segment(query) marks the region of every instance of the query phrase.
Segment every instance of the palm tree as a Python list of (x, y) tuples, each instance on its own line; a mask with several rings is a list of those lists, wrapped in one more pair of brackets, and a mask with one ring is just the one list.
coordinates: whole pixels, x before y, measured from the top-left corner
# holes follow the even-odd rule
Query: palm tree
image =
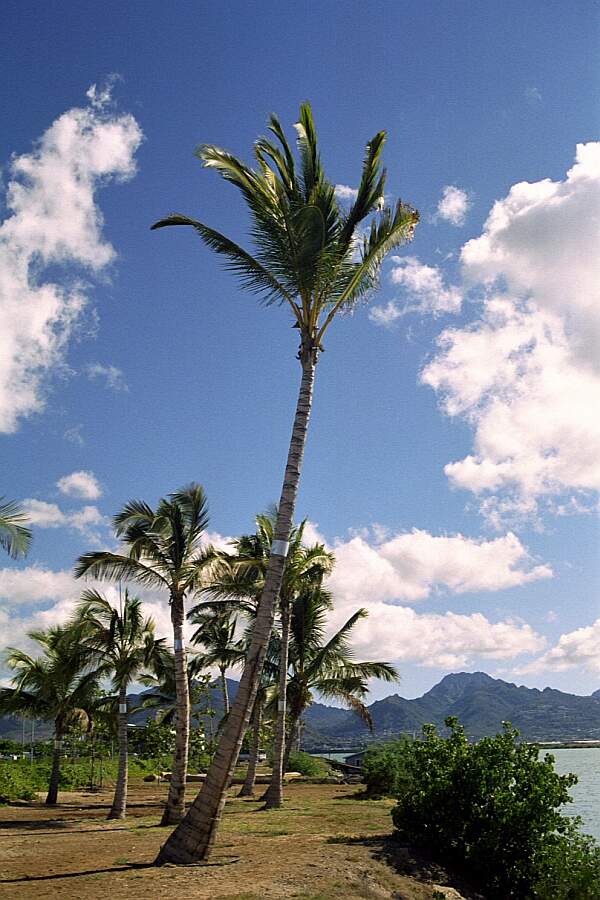
[(191, 639), (194, 644), (203, 648), (200, 657), (201, 664), (205, 668), (217, 667), (219, 671), (223, 702), (223, 719), (229, 715), (230, 705), (226, 674), (227, 670), (238, 665), (244, 660), (245, 650), (243, 643), (236, 638), (237, 618), (228, 611), (221, 610), (214, 612), (196, 613), (190, 616), (192, 623), (198, 626)]
[(388, 682), (400, 679), (397, 670), (387, 662), (356, 662), (350, 641), (351, 633), (357, 622), (369, 615), (366, 609), (358, 609), (332, 637), (326, 640), (327, 624), (327, 613), (332, 609), (331, 596), (318, 585), (307, 590), (295, 600), (292, 609), (291, 623), (290, 662), (291, 673), (288, 685), (289, 719), (289, 733), (286, 748), (285, 764), (287, 768), (290, 752), (297, 739), (301, 717), (313, 700), (313, 695), (315, 691), (323, 698), (343, 703), (353, 709), (371, 726), (370, 716), (364, 701), (368, 693), (368, 680), (375, 677)]
[[(271, 670), (275, 666), (279, 681), (279, 702), (277, 707), (272, 776), (265, 798), (266, 808), (279, 808), (283, 801), (283, 768), (286, 728), (286, 693), (291, 607), (296, 597), (312, 584), (320, 583), (332, 570), (335, 557), (320, 543), (307, 547), (303, 542), (306, 520), (292, 529), (278, 601), (280, 620), (280, 635), (278, 641), (271, 641), (276, 648), (276, 659), (269, 655)], [(276, 514), (276, 510), (256, 516), (256, 534), (243, 536), (233, 541), (234, 554), (220, 554), (217, 579), (207, 583), (203, 591), (210, 594), (221, 606), (231, 598), (240, 605), (240, 609), (253, 621), (263, 588), (274, 537)], [(195, 607), (190, 615), (197, 615), (201, 609), (216, 609), (214, 602), (210, 600)]]
[(4, 497), (0, 497), (0, 544), (12, 558), (17, 558), (27, 554), (31, 541), (31, 530), (26, 526), (27, 518), (20, 506), (15, 501), (6, 501)]
[(111, 673), (114, 689), (118, 693), (119, 751), (118, 775), (113, 801), (107, 819), (124, 819), (126, 814), (128, 767), (128, 743), (127, 739), (128, 717), (127, 692), (131, 683), (139, 679), (149, 669), (160, 669), (164, 663), (163, 658), (166, 651), (164, 639), (156, 639), (154, 619), (143, 617), (141, 601), (125, 591), (124, 600), (117, 610), (105, 597), (95, 590), (83, 591), (80, 602), (76, 610), (73, 626), (81, 631), (82, 648), (90, 651), (105, 674)]
[(57, 803), (60, 772), (62, 742), (70, 727), (76, 722), (89, 719), (88, 712), (94, 703), (99, 679), (102, 673), (95, 667), (89, 669), (93, 661), (89, 653), (80, 643), (76, 631), (68, 627), (54, 626), (46, 631), (31, 631), (27, 635), (39, 644), (44, 654), (35, 658), (18, 649), (7, 647), (7, 666), (15, 672), (12, 688), (0, 688), (0, 714), (18, 714), (38, 719), (52, 718), (54, 722), (54, 746), (52, 768), (46, 804), (52, 805)]
[(208, 521), (207, 504), (204, 489), (193, 483), (160, 500), (155, 510), (141, 500), (130, 501), (113, 519), (115, 530), (128, 552), (118, 553), (103, 551), (87, 553), (80, 557), (75, 568), (75, 577), (90, 576), (102, 579), (121, 579), (134, 581), (141, 585), (165, 590), (169, 597), (174, 639), (175, 667), (177, 690), (176, 747), (167, 803), (162, 820), (163, 825), (180, 821), (184, 813), (189, 737), (190, 704), (186, 653), (183, 634), (186, 596), (198, 588), (202, 569), (212, 560), (212, 552), (201, 544)]
[[(383, 203), (386, 174), (380, 163), (386, 134), (380, 131), (367, 145), (357, 197), (348, 212), (338, 208), (334, 185), (324, 176), (310, 104), (302, 104), (297, 126), (299, 165), (278, 119), (271, 115), (269, 129), (274, 139), (260, 138), (254, 146), (258, 167), (253, 169), (228, 152), (212, 145), (201, 146), (196, 153), (201, 161), (239, 189), (251, 215), (254, 255), (215, 229), (189, 216), (174, 214), (153, 224), (153, 228), (180, 225), (191, 226), (208, 246), (224, 257), (226, 266), (239, 276), (243, 287), (260, 295), (265, 303), (287, 305), (299, 334), (300, 386), (270, 557), (251, 643), (238, 692), (202, 790), (183, 821), (161, 849), (156, 863), (189, 863), (207, 857), (213, 844), (228, 786), (252, 708), (271, 631), (288, 548), (311, 407), (316, 366), (326, 332), (339, 311), (351, 309), (375, 287), (383, 259), (392, 250), (411, 238), (419, 218), (416, 211), (399, 200), (393, 210)], [(371, 216), (370, 227), (364, 234), (360, 226)]]

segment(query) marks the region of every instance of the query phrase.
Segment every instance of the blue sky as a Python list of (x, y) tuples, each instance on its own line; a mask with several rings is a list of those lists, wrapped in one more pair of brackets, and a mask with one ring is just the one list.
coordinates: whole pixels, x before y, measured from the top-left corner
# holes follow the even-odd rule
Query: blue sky
[[(34, 547), (25, 563), (3, 561), (0, 580), (2, 643), (19, 642), (26, 628), (66, 616), (76, 590), (68, 573), (78, 553), (110, 540), (106, 519), (132, 496), (154, 500), (194, 478), (204, 484), (211, 504), (211, 532), (224, 538), (251, 529), (254, 514), (278, 497), (298, 379), (295, 339), (286, 310), (261, 308), (186, 230), (150, 233), (149, 224), (170, 211), (188, 212), (245, 242), (246, 214), (234, 191), (201, 168), (192, 151), (200, 141), (221, 145), (246, 158), (275, 110), (290, 134), (301, 100), (312, 100), (327, 174), (339, 186), (357, 187), (364, 144), (378, 129), (387, 129), (388, 195), (417, 205), (422, 217), (414, 242), (384, 266), (380, 292), (369, 305), (334, 324), (320, 362), (298, 511), (337, 552), (339, 565), (332, 581), (340, 618), (364, 604), (371, 615), (359, 637), (359, 652), (398, 660), (405, 696), (419, 695), (449, 670), (481, 669), (517, 682), (587, 693), (598, 687), (600, 630), (597, 505), (599, 437), (593, 410), (598, 397), (597, 310), (598, 133), (598, 4), (549, 2), (260, 4), (7, 2), (3, 6), (0, 71), (6, 94), (0, 136), (3, 183), (1, 249), (6, 277), (0, 290), (0, 433), (3, 494), (26, 500), (36, 523)], [(166, 622), (166, 605), (153, 596), (147, 602)]]

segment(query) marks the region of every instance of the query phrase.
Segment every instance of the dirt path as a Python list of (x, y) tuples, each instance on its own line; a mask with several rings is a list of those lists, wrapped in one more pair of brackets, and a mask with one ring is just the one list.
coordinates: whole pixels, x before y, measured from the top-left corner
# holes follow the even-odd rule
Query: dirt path
[[(262, 900), (266, 898), (309, 900), (352, 900), (359, 898), (410, 900), (430, 900), (434, 895), (435, 881), (444, 880), (443, 872), (426, 870), (391, 840), (390, 802), (354, 800), (355, 788), (348, 786), (292, 785), (288, 790), (284, 809), (262, 812), (258, 802), (234, 799), (228, 802), (217, 845), (207, 866), (154, 868), (151, 863), (170, 830), (157, 827), (166, 790), (155, 785), (140, 785), (130, 792), (129, 818), (124, 822), (106, 822), (111, 794), (61, 794), (59, 806), (47, 809), (41, 802), (0, 808), (0, 897), (18, 900), (62, 897), (85, 900), (108, 897), (117, 900), (165, 898), (227, 900)], [(448, 900), (458, 897), (452, 888), (443, 888)]]

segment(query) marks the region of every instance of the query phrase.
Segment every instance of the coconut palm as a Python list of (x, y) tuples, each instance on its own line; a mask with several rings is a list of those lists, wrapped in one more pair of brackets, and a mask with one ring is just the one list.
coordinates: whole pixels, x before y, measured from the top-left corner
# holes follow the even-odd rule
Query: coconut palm
[(4, 497), (0, 497), (0, 544), (12, 558), (17, 558), (27, 554), (31, 541), (31, 532), (27, 525), (27, 518), (19, 504), (13, 501), (7, 501)]
[(189, 735), (190, 700), (187, 673), (187, 659), (183, 635), (186, 597), (199, 586), (202, 569), (212, 560), (212, 550), (203, 547), (203, 536), (208, 523), (207, 505), (204, 490), (200, 485), (193, 483), (160, 500), (155, 510), (141, 500), (130, 501), (113, 519), (115, 530), (122, 541), (126, 552), (118, 553), (104, 551), (90, 552), (80, 557), (75, 568), (76, 577), (91, 576), (101, 579), (119, 579), (135, 581), (140, 585), (159, 589), (168, 593), (173, 630), (177, 694), (176, 747), (167, 803), (161, 824), (169, 824), (179, 821), (184, 814)]
[(23, 651), (15, 648), (7, 648), (7, 666), (16, 673), (12, 679), (13, 687), (0, 689), (0, 714), (17, 714), (37, 719), (54, 719), (54, 747), (51, 774), (46, 804), (52, 805), (57, 803), (61, 760), (62, 742), (70, 727), (76, 723), (89, 722), (88, 711), (92, 708), (97, 697), (98, 682), (102, 672), (94, 666), (90, 653), (80, 644), (77, 632), (69, 627), (54, 626), (46, 631), (29, 631), (28, 636), (40, 645), (44, 655), (32, 657)]
[(141, 600), (131, 596), (127, 590), (117, 610), (107, 598), (95, 590), (83, 591), (72, 625), (80, 630), (82, 647), (94, 655), (105, 674), (111, 673), (114, 690), (118, 695), (118, 722), (119, 758), (116, 788), (108, 819), (123, 819), (126, 814), (128, 767), (128, 744), (127, 739), (128, 717), (127, 692), (132, 682), (138, 680), (149, 669), (160, 669), (164, 664), (163, 656), (166, 652), (165, 639), (156, 639), (154, 619), (143, 617)]
[(223, 700), (223, 719), (229, 715), (230, 705), (226, 674), (229, 669), (238, 665), (243, 662), (245, 654), (244, 644), (236, 637), (237, 619), (230, 611), (221, 609), (216, 611), (197, 612), (190, 616), (192, 623), (198, 626), (191, 639), (194, 644), (202, 648), (199, 658), (201, 665), (205, 668), (218, 667)]
[(332, 607), (330, 594), (319, 586), (310, 588), (297, 598), (292, 606), (290, 654), (290, 676), (288, 684), (289, 726), (285, 763), (287, 767), (290, 752), (296, 742), (302, 715), (311, 703), (315, 692), (325, 699), (341, 702), (357, 712), (371, 726), (370, 716), (364, 701), (367, 696), (369, 679), (376, 678), (389, 682), (400, 679), (396, 669), (387, 662), (356, 662), (351, 642), (351, 633), (357, 623), (368, 615), (367, 609), (359, 608), (331, 638), (326, 639), (327, 627), (327, 616)]
[[(271, 640), (277, 655), (267, 654), (271, 667), (276, 666), (279, 683), (279, 703), (277, 708), (273, 760), (273, 773), (265, 798), (267, 808), (281, 807), (283, 800), (283, 767), (286, 727), (286, 693), (291, 606), (296, 598), (312, 584), (318, 584), (333, 569), (334, 557), (320, 542), (309, 547), (303, 543), (305, 525), (304, 521), (292, 529), (278, 601), (280, 620), (279, 637)], [(232, 598), (252, 621), (263, 589), (274, 536), (276, 514), (276, 510), (256, 517), (257, 526), (255, 535), (246, 535), (232, 541), (234, 554), (221, 554), (217, 578), (207, 583), (204, 589), (213, 599), (194, 607), (193, 615), (203, 608), (215, 609), (214, 598), (222, 605)]]
[[(412, 237), (419, 214), (400, 200), (392, 210), (383, 201), (386, 174), (380, 162), (386, 134), (380, 131), (367, 145), (357, 197), (347, 212), (338, 206), (334, 185), (324, 176), (311, 107), (304, 102), (297, 127), (298, 163), (278, 119), (271, 115), (269, 127), (272, 138), (260, 138), (254, 145), (257, 167), (253, 169), (228, 152), (212, 145), (201, 146), (196, 153), (205, 166), (213, 169), (240, 191), (251, 215), (254, 253), (249, 252), (223, 234), (202, 222), (178, 213), (156, 222), (153, 228), (181, 225), (192, 227), (205, 243), (224, 258), (226, 266), (240, 278), (243, 287), (259, 295), (266, 304), (286, 305), (299, 334), (300, 387), (275, 528), (274, 540), (251, 643), (238, 692), (204, 785), (181, 827), (174, 832), (162, 848), (156, 863), (189, 863), (206, 857), (212, 846), (225, 801), (226, 792), (252, 708), (271, 631), (288, 548), (310, 412), (317, 361), (328, 328), (340, 311), (351, 309), (374, 289), (383, 259), (392, 250)], [(371, 225), (362, 230), (368, 218)]]

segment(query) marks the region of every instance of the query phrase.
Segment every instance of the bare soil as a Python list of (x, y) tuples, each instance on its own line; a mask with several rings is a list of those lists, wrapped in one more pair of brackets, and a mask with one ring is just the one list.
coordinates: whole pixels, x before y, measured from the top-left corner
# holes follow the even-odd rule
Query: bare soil
[(18, 900), (62, 897), (80, 900), (144, 898), (150, 900), (169, 897), (220, 900), (263, 900), (267, 898), (306, 900), (354, 900), (361, 897), (376, 900), (431, 900), (439, 890), (449, 900), (459, 897), (443, 870), (418, 858), (391, 838), (390, 802), (360, 800), (355, 786), (294, 784), (287, 787), (284, 809), (263, 812), (259, 801), (230, 798), (213, 855), (206, 865), (154, 868), (153, 859), (171, 829), (158, 827), (167, 785), (137, 784), (130, 790), (127, 820), (106, 822), (112, 793), (61, 793), (57, 807), (47, 807), (40, 801), (0, 808), (0, 897)]

